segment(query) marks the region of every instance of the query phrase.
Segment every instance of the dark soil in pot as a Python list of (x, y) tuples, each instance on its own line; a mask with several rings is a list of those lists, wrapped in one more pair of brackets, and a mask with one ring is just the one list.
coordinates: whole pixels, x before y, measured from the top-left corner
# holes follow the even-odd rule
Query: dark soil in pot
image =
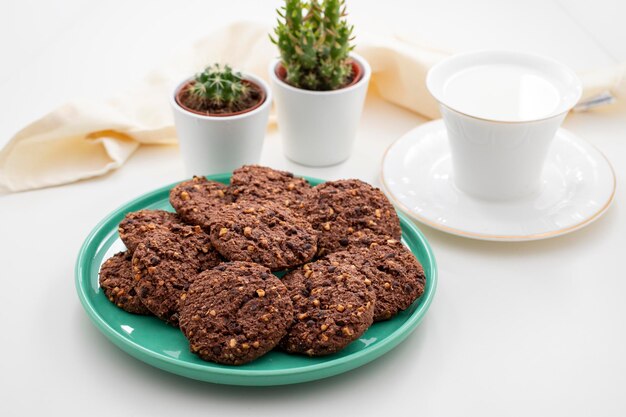
[(251, 111), (259, 107), (266, 100), (266, 94), (262, 87), (250, 80), (242, 80), (250, 89), (250, 93), (235, 109), (223, 106), (216, 106), (206, 102), (195, 99), (189, 91), (189, 86), (193, 85), (196, 81), (192, 80), (182, 85), (176, 93), (176, 103), (186, 110), (193, 113), (206, 116), (213, 116), (220, 117), (233, 116)]
[[(352, 71), (351, 76), (344, 86), (336, 90), (306, 90), (309, 91), (335, 91), (349, 87), (355, 84), (362, 78), (363, 74), (363, 70), (359, 64), (355, 61), (351, 59), (350, 63), (352, 67)], [(286, 69), (283, 67), (282, 63), (278, 63), (275, 69), (275, 73), (278, 78), (282, 81), (289, 85), (292, 85), (285, 81), (287, 73)], [(295, 88), (300, 88), (298, 87), (292, 86)]]

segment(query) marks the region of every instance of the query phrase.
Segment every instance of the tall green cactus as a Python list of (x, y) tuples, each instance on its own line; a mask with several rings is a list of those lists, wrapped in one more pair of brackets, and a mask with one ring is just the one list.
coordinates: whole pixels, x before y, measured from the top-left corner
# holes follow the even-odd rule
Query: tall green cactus
[(353, 27), (346, 22), (345, 0), (285, 0), (285, 5), (277, 11), (279, 16), (274, 37), (270, 35), (271, 41), (279, 47), (281, 58), (281, 62), (286, 71), (285, 81), (289, 84), (299, 88), (322, 91), (335, 90), (341, 88), (346, 85), (352, 75), (352, 67), (349, 60), (349, 52), (355, 47), (351, 44)]
[(196, 75), (194, 81), (188, 87), (188, 93), (185, 104), (192, 108), (197, 110), (212, 109), (222, 109), (224, 113), (237, 112), (247, 108), (251, 92), (251, 88), (245, 83), (241, 74), (237, 72), (233, 72), (230, 66), (226, 65), (222, 67), (217, 62)]

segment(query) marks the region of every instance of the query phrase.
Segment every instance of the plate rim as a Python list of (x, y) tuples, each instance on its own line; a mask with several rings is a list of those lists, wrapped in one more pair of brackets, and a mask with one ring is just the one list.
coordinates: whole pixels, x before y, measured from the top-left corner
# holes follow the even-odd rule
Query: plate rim
[[(135, 209), (137, 205), (146, 206), (154, 203), (155, 198), (168, 191), (181, 181), (177, 181), (143, 194), (123, 204), (106, 215), (90, 232), (83, 242), (79, 251), (74, 270), (75, 278), (75, 286), (80, 301), (90, 320), (95, 326), (108, 340), (128, 354), (154, 367), (185, 377), (208, 382), (233, 385), (280, 385), (312, 381), (336, 375), (359, 367), (383, 355), (406, 339), (422, 321), (432, 302), (437, 287), (438, 277), (437, 262), (431, 247), (424, 235), (419, 229), (404, 213), (397, 212), (403, 228), (411, 230), (425, 251), (431, 272), (430, 283), (423, 295), (421, 303), (405, 322), (373, 346), (348, 355), (327, 361), (293, 368), (264, 370), (258, 369), (242, 369), (238, 367), (207, 368), (202, 364), (188, 362), (166, 356), (153, 351), (130, 339), (122, 337), (98, 312), (89, 300), (87, 292), (89, 272), (83, 264), (92, 258), (88, 253), (95, 252), (102, 242), (100, 236), (105, 230), (105, 226), (119, 215)], [(287, 377), (298, 374), (302, 377), (296, 381), (264, 381), (256, 379), (262, 377)], [(230, 179), (230, 172), (205, 176), (218, 182)], [(322, 375), (316, 375), (329, 369), (348, 365), (347, 368)], [(326, 181), (315, 177), (301, 176), (310, 182), (318, 183)], [(252, 384), (242, 383), (236, 378), (255, 378)], [(219, 381), (209, 376), (220, 376), (232, 378), (232, 381)], [(189, 374), (183, 371), (194, 372)]]
[(418, 214), (411, 210), (392, 193), (385, 179), (384, 168), (390, 150), (399, 142), (416, 131), (429, 125), (444, 124), (443, 119), (439, 118), (421, 124), (413, 128), (406, 132), (387, 147), (381, 160), (379, 178), (381, 183), (381, 187), (386, 195), (400, 211), (408, 217), (434, 229), (457, 236), (476, 240), (506, 242), (518, 242), (542, 240), (565, 235), (581, 229), (591, 224), (600, 218), (610, 207), (614, 201), (617, 188), (617, 179), (614, 168), (607, 157), (597, 146), (566, 129), (561, 127), (558, 129), (556, 134), (563, 132), (583, 142), (595, 150), (603, 159), (611, 172), (612, 184), (612, 191), (610, 196), (600, 209), (582, 221), (573, 225), (560, 229), (548, 232), (536, 233), (525, 235), (517, 235), (487, 234), (469, 231), (448, 226), (442, 225)]

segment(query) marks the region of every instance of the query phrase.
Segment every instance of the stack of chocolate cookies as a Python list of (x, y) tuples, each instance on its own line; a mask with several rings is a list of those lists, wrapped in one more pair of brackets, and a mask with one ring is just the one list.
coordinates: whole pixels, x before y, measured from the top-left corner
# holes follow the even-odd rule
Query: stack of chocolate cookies
[[(127, 249), (105, 261), (100, 270), (100, 285), (109, 300), (131, 314), (149, 314), (180, 328), (189, 341), (191, 351), (204, 360), (233, 365), (248, 363), (275, 348), (291, 353), (313, 356), (333, 354), (359, 338), (375, 321), (387, 320), (408, 307), (423, 294), (426, 278), (421, 265), (409, 250), (400, 243), (401, 229), (395, 210), (382, 192), (366, 183), (352, 179), (326, 182), (315, 187), (290, 173), (259, 166), (243, 166), (233, 172), (230, 187), (199, 176), (179, 184), (170, 191), (170, 202), (176, 211), (144, 210), (127, 214), (119, 226), (119, 234)], [(271, 272), (287, 271), (281, 279)]]

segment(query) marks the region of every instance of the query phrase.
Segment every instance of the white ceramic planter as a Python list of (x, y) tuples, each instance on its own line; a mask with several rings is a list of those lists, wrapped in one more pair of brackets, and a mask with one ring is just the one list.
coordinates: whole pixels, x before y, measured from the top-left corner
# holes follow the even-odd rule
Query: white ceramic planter
[(371, 68), (363, 58), (356, 54), (351, 54), (351, 58), (360, 66), (362, 71), (361, 78), (354, 84), (342, 89), (330, 91), (313, 91), (296, 88), (282, 81), (275, 73), (280, 60), (270, 63), (269, 72), (272, 88), (275, 96), (279, 129), (282, 139), (284, 153), (291, 161), (310, 166), (325, 166), (337, 164), (347, 159), (351, 154), (371, 74)]
[(181, 87), (191, 79), (185, 80), (178, 85), (171, 96), (171, 105), (173, 109), (176, 130), (187, 176), (198, 175), (204, 175), (229, 172), (245, 164), (254, 164), (259, 162), (269, 116), (272, 100), (272, 95), (269, 86), (261, 79), (249, 74), (244, 74), (244, 78), (257, 84), (265, 91), (266, 97), (264, 102), (258, 107), (248, 112), (227, 116), (209, 116), (197, 114), (189, 111), (180, 106), (176, 101), (176, 94)]

